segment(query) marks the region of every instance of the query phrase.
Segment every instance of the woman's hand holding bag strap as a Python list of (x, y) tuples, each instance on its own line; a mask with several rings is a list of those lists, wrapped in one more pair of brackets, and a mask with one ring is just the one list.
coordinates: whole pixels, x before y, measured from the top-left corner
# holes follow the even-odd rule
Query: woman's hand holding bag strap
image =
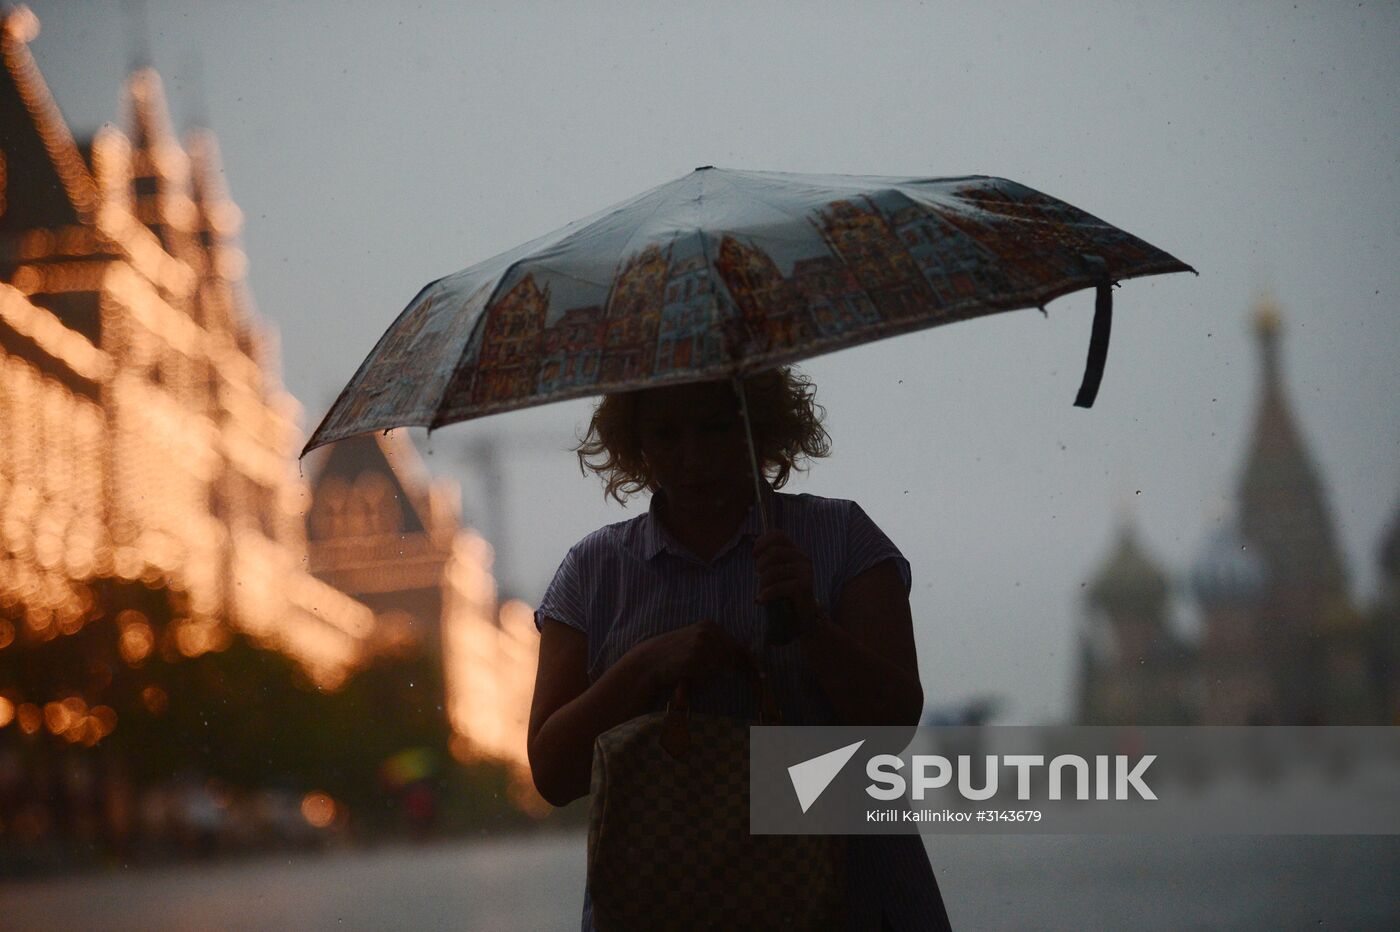
[[(662, 747), (673, 757), (680, 758), (690, 749), (689, 723), (690, 719), (690, 678), (682, 678), (677, 684), (667, 705), (659, 740)], [(766, 674), (758, 660), (750, 656), (749, 679), (752, 693), (758, 705), (758, 725), (775, 725), (781, 723), (781, 715)]]

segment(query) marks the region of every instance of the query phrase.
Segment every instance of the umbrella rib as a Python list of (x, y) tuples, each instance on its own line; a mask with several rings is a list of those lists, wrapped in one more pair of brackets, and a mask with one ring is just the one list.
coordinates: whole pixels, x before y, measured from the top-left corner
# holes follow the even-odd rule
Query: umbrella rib
[[(619, 253), (620, 261), (624, 267), (628, 259), (629, 250), (644, 226), (653, 219), (665, 202), (666, 198), (658, 197), (657, 202), (643, 223), (635, 225)], [(615, 279), (617, 270), (615, 269), (613, 274)]]
[[(717, 283), (728, 292), (728, 286), (719, 274), (717, 269), (713, 269), (706, 244), (705, 232), (702, 225), (697, 223), (696, 231), (700, 240), (702, 252), (705, 258), (707, 269), (712, 269), (714, 273), (709, 276), (712, 283), (712, 294), (717, 297), (712, 303), (712, 328), (717, 332), (723, 332), (722, 323), (719, 319), (719, 308), (718, 293), (713, 283)], [(730, 368), (732, 373), (736, 373), (743, 366), (731, 350), (730, 357)], [(722, 173), (722, 177), (732, 190), (738, 191), (739, 187), (729, 173)], [(781, 213), (786, 213), (770, 203), (769, 205)], [(703, 180), (702, 190), (697, 199), (703, 200)], [(729, 300), (734, 301), (732, 293)]]
[[(809, 219), (795, 215), (788, 210), (769, 201), (760, 194), (755, 194), (754, 198), (777, 212), (799, 223), (812, 223)], [(736, 183), (734, 175), (725, 172), (722, 177), (732, 190), (740, 191), (740, 186)], [(718, 310), (718, 302), (716, 302), (712, 310), (713, 315), (712, 326), (718, 329), (721, 323), (717, 320)], [(704, 231), (696, 227), (701, 236), (702, 249), (704, 249)], [(717, 273), (712, 277), (724, 285), (723, 280)], [(710, 262), (707, 249), (705, 252), (707, 267)], [(723, 286), (728, 290), (727, 283)], [(742, 177), (742, 173), (735, 173)]]
[[(554, 277), (563, 278), (586, 285), (602, 288), (607, 291), (611, 285), (611, 280), (601, 282), (574, 274), (556, 266), (541, 263), (536, 270)], [(572, 308), (565, 308), (566, 312)]]
[(358, 387), (371, 365), (376, 353), (388, 338), (395, 325), (407, 315), (420, 301), (424, 294), (443, 280), (439, 278), (423, 286), (405, 306), (386, 330), (379, 337), (368, 355), (363, 359), (353, 375), (322, 416), (321, 421), (311, 434), (301, 453), (302, 458), (313, 449), (327, 442), (319, 438), (344, 398), (351, 393), (352, 387)]
[(849, 271), (859, 286), (861, 294), (873, 301), (868, 289), (856, 275), (845, 255), (837, 249), (819, 225), (809, 217), (797, 217), (788, 210), (767, 200), (761, 194), (757, 197), (775, 210), (795, 220), (808, 224), (814, 231), (826, 249), (826, 253), (839, 261), (843, 267)]
[[(699, 216), (703, 205), (705, 179), (714, 172), (708, 172), (698, 179), (696, 218), (695, 232), (699, 242), (702, 257), (704, 258), (707, 280), (710, 286), (711, 304), (710, 312), (711, 320), (710, 324), (711, 332), (723, 334), (722, 324), (719, 313), (720, 305), (718, 288), (723, 284), (717, 270), (713, 266), (708, 249), (704, 228)], [(734, 358), (729, 346), (724, 346), (725, 351), (730, 354), (730, 370), (734, 369)]]
[[(517, 248), (524, 249), (530, 247), (529, 255), (538, 253), (543, 241), (548, 241), (551, 246), (556, 245), (564, 240), (583, 236), (607, 220), (633, 207), (650, 196), (676, 183), (672, 180), (655, 186), (619, 203), (603, 209), (590, 216), (574, 221), (564, 227), (541, 236)], [(569, 229), (576, 225), (578, 229)]]
[(767, 199), (759, 188), (759, 193), (754, 194), (755, 198), (777, 212), (799, 223), (812, 224), (810, 218), (797, 215), (787, 208), (779, 205)]
[[(505, 282), (510, 275), (527, 257), (523, 256), (509, 264), (505, 270), (497, 279), (474, 322), (455, 364), (450, 371), (454, 374), (461, 370), (463, 363), (487, 317), (492, 304), (497, 298)], [(443, 426), (438, 423), (439, 416), (447, 396), (451, 392), (455, 379), (450, 375), (445, 384), (443, 394), (433, 406), (433, 415), (428, 426), (429, 431), (438, 426)], [(472, 367), (472, 381), (474, 386), (477, 369)]]

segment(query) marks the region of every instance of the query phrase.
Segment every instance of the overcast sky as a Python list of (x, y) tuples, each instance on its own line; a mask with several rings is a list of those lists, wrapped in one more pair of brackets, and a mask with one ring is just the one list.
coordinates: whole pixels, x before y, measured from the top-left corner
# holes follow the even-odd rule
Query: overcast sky
[[(144, 33), (181, 129), (198, 115), (219, 135), (231, 194), (245, 213), (250, 285), (262, 317), (281, 332), (285, 384), (305, 405), (308, 432), (388, 324), (423, 284), (703, 165), (800, 172), (1005, 176), (1066, 200), (1163, 248), (1201, 271), (1123, 283), (1101, 393), (1092, 410), (1073, 408), (1093, 316), (1091, 292), (1024, 310), (907, 335), (810, 361), (835, 452), (787, 489), (858, 500), (912, 560), (921, 670), (930, 705), (990, 694), (1005, 699), (1004, 721), (1043, 722), (1068, 712), (1081, 587), (1106, 556), (1119, 514), (1131, 514), (1147, 546), (1172, 573), (1184, 572), (1232, 501), (1255, 403), (1257, 356), (1248, 323), (1251, 299), (1267, 285), (1284, 310), (1283, 366), (1293, 407), (1322, 474), (1359, 600), (1374, 597), (1377, 541), (1396, 514), (1400, 486), (1400, 190), (1397, 186), (1400, 5), (1364, 3), (688, 4), (149, 2)], [(579, 401), (452, 426), (432, 436), (431, 469), (462, 476), (466, 516), (484, 522), (481, 483), (459, 463), (466, 439), (491, 435), (506, 443), (507, 575), (527, 599), (537, 599), (567, 547), (598, 525), (638, 513), (603, 503), (597, 481), (582, 478), (566, 447), (591, 407)], [(31, 48), (64, 113), (79, 134), (115, 120), (134, 31), (119, 2), (31, 2), (43, 29)]]

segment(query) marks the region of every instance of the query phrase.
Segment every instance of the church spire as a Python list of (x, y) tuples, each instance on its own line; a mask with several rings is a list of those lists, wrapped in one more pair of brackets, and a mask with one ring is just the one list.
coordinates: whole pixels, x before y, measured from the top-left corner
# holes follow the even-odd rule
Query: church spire
[(1256, 299), (1252, 319), (1253, 328), (1260, 345), (1262, 379), (1267, 389), (1281, 390), (1281, 376), (1278, 357), (1278, 342), (1281, 325), (1281, 316), (1278, 306), (1271, 293), (1266, 291)]
[(1245, 538), (1258, 545), (1270, 578), (1287, 587), (1292, 595), (1305, 597), (1295, 606), (1301, 610), (1304, 603), (1322, 604), (1346, 593), (1346, 578), (1323, 488), (1299, 430), (1284, 387), (1280, 346), (1283, 328), (1282, 316), (1275, 301), (1266, 294), (1256, 301), (1252, 322), (1260, 353), (1260, 384), (1253, 430), (1240, 485), (1240, 525)]
[(128, 72), (136, 72), (153, 66), (149, 40), (150, 33), (145, 0), (123, 0), (123, 9), (128, 46)]

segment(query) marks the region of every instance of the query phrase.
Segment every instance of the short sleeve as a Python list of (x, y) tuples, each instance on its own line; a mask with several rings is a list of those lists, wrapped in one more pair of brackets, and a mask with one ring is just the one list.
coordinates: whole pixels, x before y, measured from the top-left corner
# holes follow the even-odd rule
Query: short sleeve
[(583, 596), (582, 571), (579, 548), (576, 544), (565, 556), (534, 613), (536, 630), (542, 631), (544, 617), (549, 617), (587, 634), (586, 615)]
[(888, 559), (894, 559), (904, 584), (906, 595), (912, 591), (912, 572), (910, 563), (888, 537), (857, 503), (850, 501), (846, 527), (846, 553), (840, 581), (837, 588), (837, 595), (846, 582), (868, 569)]

